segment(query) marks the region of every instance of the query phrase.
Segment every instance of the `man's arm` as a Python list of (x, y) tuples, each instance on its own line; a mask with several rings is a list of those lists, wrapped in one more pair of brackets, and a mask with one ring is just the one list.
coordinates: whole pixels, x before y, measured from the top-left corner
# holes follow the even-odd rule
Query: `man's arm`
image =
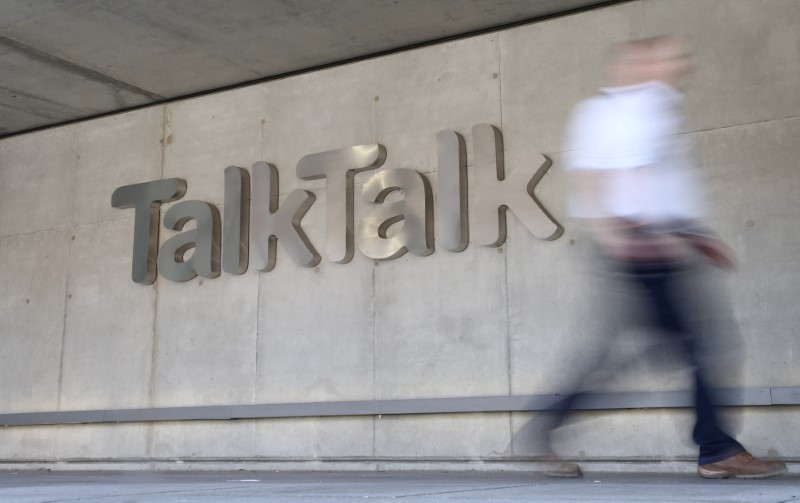
[(710, 264), (725, 270), (735, 270), (737, 263), (736, 255), (732, 248), (710, 231), (702, 228), (691, 228), (679, 231), (678, 230), (677, 235), (684, 239)]
[[(635, 215), (625, 216), (617, 216), (613, 208), (608, 207), (612, 187), (621, 183), (635, 186), (635, 178), (643, 168), (630, 168), (626, 169), (572, 169), (572, 183), (575, 196), (580, 200), (584, 213), (579, 219), (603, 252), (611, 258), (626, 261), (642, 261), (673, 260), (685, 257), (697, 246), (694, 240), (683, 234), (665, 229), (657, 229), (648, 222), (642, 220)], [(704, 235), (705, 243), (712, 238)]]

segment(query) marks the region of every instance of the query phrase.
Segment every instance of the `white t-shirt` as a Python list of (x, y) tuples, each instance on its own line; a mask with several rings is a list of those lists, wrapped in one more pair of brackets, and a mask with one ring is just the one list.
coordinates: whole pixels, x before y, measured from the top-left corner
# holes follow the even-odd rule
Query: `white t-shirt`
[(574, 108), (567, 130), (567, 168), (574, 170), (603, 170), (607, 175), (596, 205), (582, 199), (579, 194), (571, 193), (568, 199), (569, 211), (572, 216), (579, 218), (623, 217), (645, 223), (658, 223), (676, 220), (693, 220), (701, 218), (703, 213), (697, 177), (688, 140), (679, 136), (682, 120), (679, 107), (682, 97), (680, 93), (664, 83), (654, 81), (639, 85), (601, 89), (601, 94), (583, 101)]

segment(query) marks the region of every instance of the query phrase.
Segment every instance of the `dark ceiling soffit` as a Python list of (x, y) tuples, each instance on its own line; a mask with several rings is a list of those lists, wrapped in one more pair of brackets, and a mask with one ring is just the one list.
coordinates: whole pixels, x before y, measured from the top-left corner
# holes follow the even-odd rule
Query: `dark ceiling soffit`
[(79, 118), (44, 126), (40, 126), (10, 133), (4, 135), (0, 134), (0, 139), (21, 135), (110, 116), (155, 106), (241, 88), (262, 83), (358, 62), (416, 49), (440, 44), (504, 30), (524, 25), (537, 23), (567, 16), (631, 2), (636, 0), (608, 0), (590, 6), (577, 8), (548, 15), (536, 17), (492, 27), (440, 38), (334, 62), (315, 66), (251, 80), (239, 83), (152, 102), (145, 104)]
[(0, 35), (0, 44), (5, 45), (23, 54), (32, 59), (51, 65), (71, 74), (85, 79), (104, 84), (108, 84), (119, 88), (122, 90), (154, 100), (165, 101), (164, 97), (137, 87), (101, 73), (41, 51), (27, 45)]

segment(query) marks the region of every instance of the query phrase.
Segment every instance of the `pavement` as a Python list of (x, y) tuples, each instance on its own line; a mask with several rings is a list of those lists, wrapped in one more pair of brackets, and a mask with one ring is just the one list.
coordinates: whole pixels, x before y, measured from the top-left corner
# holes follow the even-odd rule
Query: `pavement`
[(4, 503), (118, 502), (123, 503), (178, 502), (223, 502), (328, 503), (379, 502), (440, 503), (545, 502), (759, 502), (782, 503), (800, 500), (800, 475), (791, 474), (765, 480), (706, 480), (688, 474), (631, 474), (589, 473), (579, 479), (551, 479), (536, 473), (504, 472), (262, 472), (245, 471), (225, 472), (82, 472), (44, 471), (18, 472), (0, 472), (0, 500)]

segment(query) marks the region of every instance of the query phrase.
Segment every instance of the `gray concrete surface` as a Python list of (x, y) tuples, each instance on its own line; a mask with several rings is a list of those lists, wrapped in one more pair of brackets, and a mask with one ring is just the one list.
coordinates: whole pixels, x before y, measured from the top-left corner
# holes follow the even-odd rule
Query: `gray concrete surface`
[(25, 0), (6, 0), (0, 3), (0, 83), (0, 135), (121, 109), (344, 60), (460, 34), (604, 3), (606, 0), (471, 0), (441, 0), (365, 1), (357, 0), (316, 1), (182, 0), (165, 3), (149, 0), (44, 0), (33, 3)]
[[(697, 46), (699, 64), (689, 102), (687, 130), (710, 182), (715, 225), (742, 256), (741, 272), (729, 278), (735, 309), (725, 323), (739, 322), (747, 351), (743, 373), (731, 383), (748, 387), (800, 387), (800, 312), (794, 308), (800, 271), (794, 252), (800, 246), (797, 168), (800, 100), (789, 88), (798, 81), (800, 1), (788, 0), (639, 0), (604, 9), (361, 62), (0, 141), (0, 284), (14, 286), (0, 293), (0, 413), (136, 407), (202, 406), (325, 400), (363, 400), (557, 392), (583, 357), (593, 333), (574, 328), (593, 319), (582, 307), (585, 293), (596, 292), (582, 274), (586, 243), (565, 219), (562, 127), (571, 104), (591, 93), (599, 81), (603, 51), (612, 41), (681, 29)], [(224, 167), (266, 161), (279, 167), (281, 193), (304, 187), (318, 197), (302, 224), (317, 247), (325, 243), (326, 180), (298, 181), (294, 169), (303, 155), (365, 143), (383, 143), (388, 153), (385, 169), (409, 168), (424, 172), (436, 187), (435, 132), (446, 127), (463, 134), (471, 152), (471, 126), (483, 121), (502, 129), (509, 172), (546, 153), (554, 162), (536, 194), (567, 231), (552, 243), (534, 239), (511, 215), (503, 251), (472, 245), (459, 255), (445, 251), (375, 264), (358, 252), (349, 265), (320, 262), (319, 270), (296, 267), (280, 249), (276, 270), (177, 284), (162, 279), (147, 287), (130, 282), (131, 211), (110, 208), (109, 197), (117, 186), (180, 175), (188, 181), (187, 197), (221, 205)], [(155, 462), (266, 459), (312, 464), (321, 459), (406, 459), (410, 468), (435, 460), (503, 461), (537, 453), (517, 436), (532, 417), (528, 413), (483, 414), (159, 422), (136, 425), (72, 425), (0, 428), (0, 460), (21, 463), (114, 463), (127, 459)], [(589, 460), (691, 459), (690, 414), (683, 410), (585, 412), (561, 436), (563, 454)], [(800, 458), (797, 405), (731, 410), (742, 423), (737, 436), (756, 454)], [(627, 389), (675, 389), (685, 385), (685, 373), (654, 374), (637, 371), (614, 384)], [(355, 215), (365, 212), (356, 177)], [(162, 228), (162, 241), (174, 233)]]
[(465, 473), (421, 472), (387, 473), (365, 472), (355, 473), (250, 472), (239, 471), (209, 473), (71, 472), (0, 472), (0, 500), (10, 503), (42, 503), (91, 502), (95, 503), (214, 502), (231, 503), (249, 501), (281, 503), (305, 502), (322, 503), (340, 503), (356, 501), (383, 502), (409, 501), (418, 503), (497, 502), (682, 502), (744, 502), (783, 503), (800, 500), (800, 477), (794, 475), (765, 480), (705, 480), (693, 475), (670, 475), (589, 473), (579, 479), (551, 479), (536, 473)]

